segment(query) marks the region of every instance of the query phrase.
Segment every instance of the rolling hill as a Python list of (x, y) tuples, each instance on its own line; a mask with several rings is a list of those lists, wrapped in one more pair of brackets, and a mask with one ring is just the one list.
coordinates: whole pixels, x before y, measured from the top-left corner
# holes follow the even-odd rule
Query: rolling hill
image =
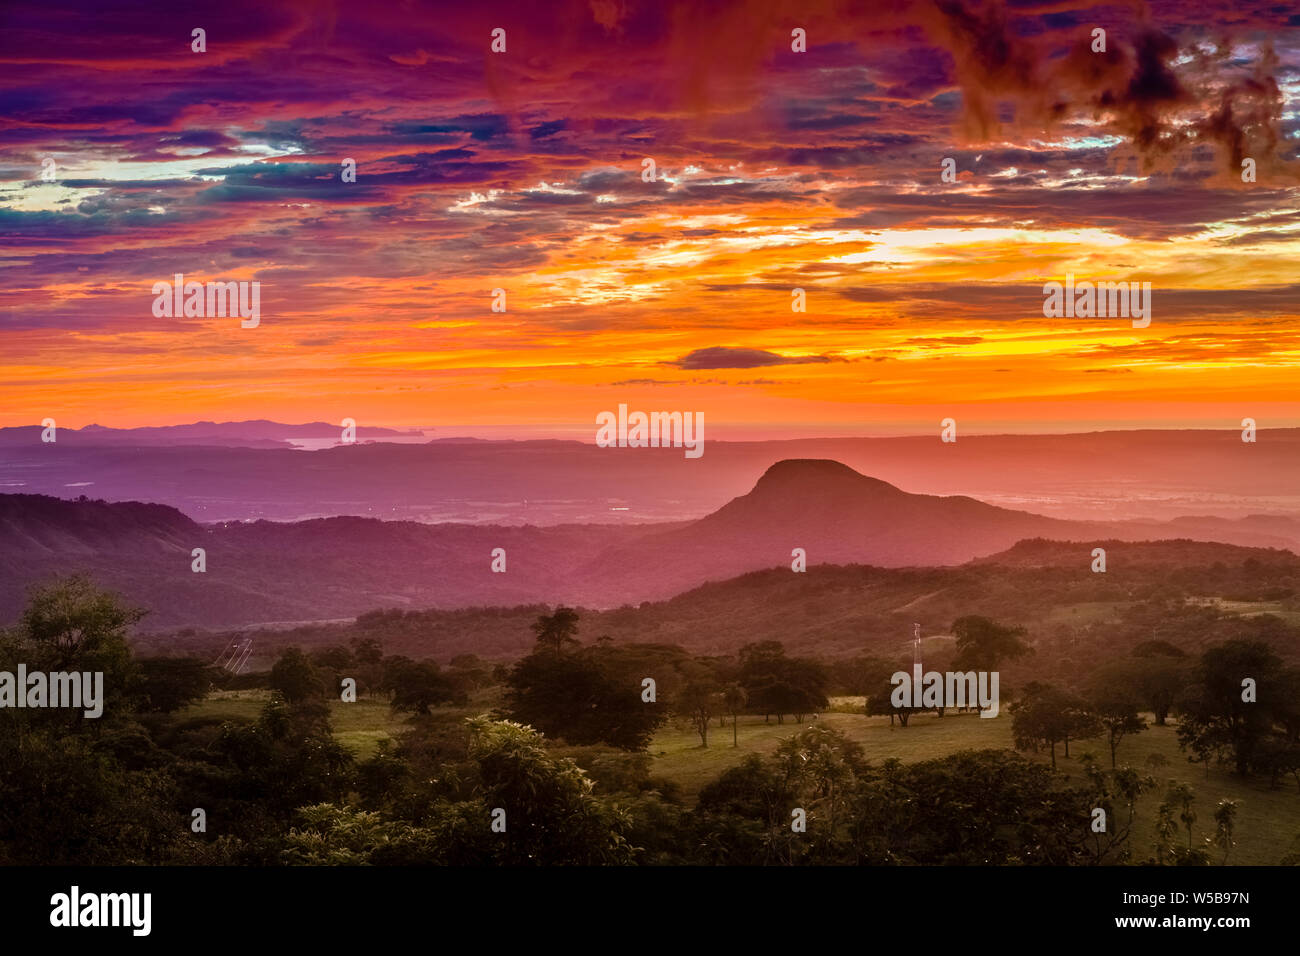
[[(642, 525), (575, 524), (548, 527), (439, 524), (343, 517), (281, 523), (266, 521), (201, 524), (165, 505), (0, 495), (0, 619), (13, 620), (23, 605), (26, 585), (60, 573), (84, 570), (152, 611), (145, 628), (225, 628), (272, 622), (314, 621), (350, 617), (377, 607), (446, 608), (564, 602), (602, 608), (666, 599), (704, 584), (767, 568), (790, 568), (792, 548), (805, 548), (809, 565), (860, 564), (884, 568), (950, 566), (995, 554), (1026, 538), (1077, 541), (1079, 568), (1088, 568), (1090, 542), (1180, 538), (1215, 540), (1250, 547), (1280, 547), (1291, 542), (1259, 522), (1188, 519), (1176, 522), (1072, 522), (989, 505), (968, 497), (911, 494), (832, 460), (786, 460), (769, 467), (750, 491), (697, 521)], [(206, 550), (206, 573), (191, 572), (192, 549)], [(506, 550), (507, 572), (491, 571), (493, 550)]]

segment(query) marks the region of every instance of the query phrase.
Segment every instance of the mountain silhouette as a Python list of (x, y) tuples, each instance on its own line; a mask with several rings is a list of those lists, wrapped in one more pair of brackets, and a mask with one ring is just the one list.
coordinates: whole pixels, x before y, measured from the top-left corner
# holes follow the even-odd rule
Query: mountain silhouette
[[(146, 626), (229, 627), (262, 622), (336, 619), (379, 607), (455, 607), (569, 603), (601, 608), (666, 598), (709, 583), (772, 567), (790, 569), (794, 548), (804, 549), (807, 565), (951, 566), (995, 555), (1028, 538), (1077, 543), (1081, 574), (1088, 568), (1091, 542), (1189, 539), (1263, 548), (1296, 548), (1285, 527), (1260, 521), (1186, 518), (1171, 522), (1073, 522), (1000, 507), (967, 497), (913, 494), (829, 459), (788, 459), (771, 464), (750, 490), (699, 520), (662, 524), (624, 525), (571, 524), (548, 527), (418, 523), (354, 517), (200, 524), (168, 505), (60, 499), (36, 495), (0, 495), (0, 621), (14, 619), (24, 603), (26, 586), (59, 573), (86, 571), (152, 611)], [(191, 551), (204, 547), (208, 566), (204, 574), (191, 571)], [(498, 547), (506, 552), (507, 572), (491, 571), (492, 555)]]
[[(1069, 541), (1116, 534), (1116, 528), (1106, 523), (1066, 521), (993, 506), (968, 497), (912, 494), (830, 459), (792, 459), (773, 463), (750, 491), (695, 522), (612, 549), (598, 556), (585, 570), (605, 577), (616, 590), (632, 589), (634, 577), (652, 577), (651, 568), (660, 571), (662, 587), (654, 589), (656, 598), (670, 595), (704, 580), (719, 580), (761, 568), (792, 564), (794, 548), (803, 548), (808, 563), (827, 564), (865, 563), (884, 567), (951, 565), (1007, 549), (1021, 539), (1038, 537)], [(1127, 537), (1152, 537), (1144, 528), (1133, 528)]]

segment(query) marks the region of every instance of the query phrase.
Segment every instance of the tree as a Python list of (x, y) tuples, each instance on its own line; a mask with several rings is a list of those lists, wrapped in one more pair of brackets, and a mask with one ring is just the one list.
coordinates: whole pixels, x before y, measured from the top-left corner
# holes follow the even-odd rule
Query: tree
[(1014, 659), (1033, 652), (1031, 648), (1020, 639), (1027, 633), (1023, 627), (1010, 627), (999, 624), (985, 617), (972, 615), (959, 618), (951, 625), (955, 637), (956, 655), (953, 665), (955, 670), (995, 671), (1001, 661)]
[(1289, 667), (1282, 671), (1272, 683), (1278, 700), (1271, 702), (1275, 719), (1282, 725), (1287, 741), (1294, 745), (1300, 745), (1300, 667)]
[(167, 769), (169, 759), (133, 718), (132, 707), (139, 702), (137, 672), (126, 637), (128, 628), (144, 615), (113, 592), (101, 589), (84, 576), (71, 576), (33, 588), (17, 627), (0, 631), (0, 670), (12, 673), (23, 663), (30, 672), (102, 672), (103, 712), (99, 718), (86, 718), (81, 707), (0, 708), (0, 865), (132, 865), (175, 861), (182, 841), (172, 805), (175, 787)]
[(379, 665), (383, 657), (382, 645), (378, 640), (371, 638), (354, 638), (350, 643), (354, 659), (359, 664), (365, 666)]
[(1112, 770), (1116, 769), (1116, 756), (1118, 745), (1125, 736), (1143, 731), (1147, 726), (1146, 720), (1137, 714), (1137, 704), (1129, 694), (1121, 687), (1111, 687), (1094, 692), (1092, 708), (1103, 730), (1106, 734), (1110, 751)]
[(386, 687), (392, 692), (391, 709), (395, 711), (406, 711), (420, 715), (427, 715), (431, 707), (456, 700), (458, 695), (452, 684), (442, 672), (436, 662), (429, 660), (416, 662), (400, 657), (386, 676)]
[(560, 606), (549, 616), (541, 615), (531, 626), (536, 636), (538, 644), (550, 648), (558, 656), (565, 646), (578, 643), (575, 636), (578, 630), (579, 614), (571, 608)]
[(206, 661), (196, 658), (145, 658), (137, 661), (137, 673), (134, 688), (137, 709), (144, 712), (171, 713), (205, 697), (212, 683), (213, 669)]
[[(1195, 684), (1185, 699), (1177, 733), (1181, 746), (1208, 762), (1211, 753), (1226, 752), (1234, 762), (1237, 774), (1244, 776), (1255, 768), (1257, 754), (1273, 732), (1274, 715), (1281, 701), (1278, 684), (1283, 675), (1282, 661), (1266, 643), (1243, 640), (1232, 640), (1208, 649), (1201, 656)], [(1255, 701), (1244, 700), (1243, 682), (1248, 678), (1256, 683)]]
[(1065, 733), (1063, 740), (1065, 758), (1069, 758), (1069, 745), (1071, 740), (1086, 739), (1099, 736), (1103, 729), (1099, 718), (1090, 708), (1086, 701), (1074, 695), (1066, 695), (1064, 717), (1065, 721), (1064, 725)]
[(824, 809), (826, 813), (826, 831), (829, 839), (835, 840), (838, 809), (852, 796), (857, 781), (867, 775), (868, 767), (861, 746), (830, 726), (823, 725), (806, 728), (778, 745), (774, 758), (785, 787), (801, 798), (801, 803), (810, 814)]
[(825, 693), (828, 682), (828, 675), (824, 666), (817, 661), (807, 658), (787, 658), (784, 671), (785, 681), (794, 690), (789, 699), (790, 712), (794, 714), (798, 723), (802, 723), (804, 715), (825, 709), (830, 704)]
[(738, 747), (738, 715), (746, 707), (747, 699), (744, 689), (739, 683), (731, 682), (723, 689), (723, 706), (725, 710), (732, 718), (733, 732), (733, 747)]
[[(114, 714), (134, 683), (135, 667), (127, 639), (127, 630), (146, 615), (143, 610), (128, 605), (120, 595), (100, 588), (84, 575), (71, 575), (32, 589), (20, 619), (12, 652), (15, 662), (26, 662), (29, 671), (103, 673), (104, 714)], [(37, 710), (10, 711), (10, 717), (21, 726), (35, 722), (88, 729), (80, 711), (60, 708)]]
[(125, 637), (127, 628), (141, 619), (145, 611), (126, 605), (119, 595), (99, 588), (83, 575), (73, 575), (34, 589), (20, 620), (20, 632), (36, 647), (44, 651), (40, 666), (49, 670), (89, 670), (104, 669), (103, 664), (115, 664), (130, 656)]
[(688, 718), (701, 738), (701, 746), (707, 749), (707, 737), (709, 722), (722, 704), (720, 690), (714, 681), (707, 679), (696, 679), (689, 682), (681, 692), (675, 704), (675, 708), (679, 713)]
[(1011, 706), (1013, 739), (1018, 750), (1037, 750), (1040, 743), (1050, 748), (1052, 768), (1056, 768), (1055, 744), (1066, 741), (1068, 757), (1068, 739), (1088, 736), (1097, 729), (1095, 720), (1080, 700), (1050, 685), (1032, 681), (1025, 688), (1024, 695)]
[(1128, 677), (1143, 703), (1154, 712), (1156, 725), (1165, 727), (1168, 715), (1190, 677), (1185, 652), (1163, 640), (1150, 640), (1133, 647), (1133, 659), (1129, 664), (1130, 671)]
[(803, 715), (826, 707), (828, 703), (825, 693), (828, 677), (825, 668), (817, 662), (807, 659), (787, 657), (780, 642), (767, 641), (745, 645), (739, 652), (740, 663), (739, 680), (748, 698), (748, 706), (756, 712), (763, 713), (766, 719), (775, 714), (781, 724), (785, 713), (793, 714), (801, 723)]
[(1300, 744), (1293, 743), (1283, 735), (1276, 735), (1268, 738), (1261, 743), (1254, 756), (1256, 769), (1269, 775), (1270, 788), (1277, 789), (1283, 776), (1290, 774), (1300, 783)]
[(337, 694), (341, 688), (342, 679), (349, 676), (355, 676), (356, 663), (352, 650), (345, 646), (335, 645), (316, 649), (310, 652), (309, 657), (324, 688), (331, 694)]
[(195, 805), (206, 808), (210, 817), (238, 821), (240, 831), (252, 837), (268, 830), (279, 833), (298, 807), (339, 799), (352, 788), (352, 754), (333, 737), (327, 715), (316, 708), (290, 705), (278, 691), (265, 706), (254, 724), (224, 723), (210, 746), (212, 765), (187, 769), (180, 788)]
[(895, 760), (886, 761), (878, 778), (872, 780), (854, 797), (850, 835), (854, 852), (852, 861), (869, 865), (1067, 865), (1092, 861), (1088, 827), (1097, 796), (1089, 787), (1067, 787), (1047, 766), (1005, 750), (961, 751), (936, 759), (905, 765)]
[(895, 707), (892, 699), (895, 686), (888, 676), (877, 676), (875, 683), (869, 686), (866, 696), (866, 712), (867, 716), (888, 715), (892, 726), (896, 717), (901, 727), (907, 727), (910, 719), (913, 715), (923, 712), (925, 708), (918, 706), (909, 706)]
[[(1157, 842), (1155, 846), (1157, 863), (1184, 866), (1207, 865), (1210, 861), (1206, 847), (1193, 847), (1193, 829), (1197, 816), (1194, 806), (1195, 793), (1192, 787), (1185, 783), (1171, 781), (1164, 801), (1157, 810)], [(1182, 847), (1175, 843), (1180, 823), (1187, 833), (1187, 847)], [(1228, 820), (1229, 830), (1232, 823)]]
[(734, 864), (757, 865), (790, 862), (793, 850), (790, 827), (790, 809), (798, 804), (793, 789), (794, 781), (772, 760), (751, 753), (737, 765), (730, 767), (701, 790), (694, 818), (697, 828), (694, 843), (707, 859)]
[[(1155, 780), (1150, 776), (1142, 776), (1129, 767), (1114, 771), (1108, 776), (1090, 757), (1084, 756), (1084, 771), (1092, 785), (1093, 795), (1088, 801), (1094, 809), (1099, 808), (1105, 811), (1106, 827), (1101, 833), (1089, 827), (1088, 836), (1091, 864), (1127, 863), (1132, 853), (1128, 842), (1137, 814), (1138, 799), (1143, 793), (1155, 787)], [(1127, 812), (1121, 817), (1119, 811), (1121, 807)]]
[(517, 662), (507, 677), (506, 711), (512, 719), (536, 728), (549, 737), (561, 737), (575, 746), (602, 743), (630, 750), (643, 750), (666, 715), (663, 704), (642, 702), (639, 681), (622, 672), (617, 650), (601, 650), (595, 656), (586, 653), (558, 654), (540, 644), (538, 650)]
[(297, 703), (308, 699), (323, 696), (323, 686), (309, 658), (297, 646), (284, 650), (272, 667), (270, 674), (270, 685), (272, 689), (280, 692), (289, 703)]
[(470, 737), (469, 756), (477, 766), (477, 795), (485, 831), (491, 814), (498, 809), (505, 812), (505, 831), (496, 835), (492, 845), (495, 861), (510, 865), (598, 865), (630, 862), (633, 849), (624, 836), (629, 822), (625, 814), (595, 798), (591, 779), (569, 758), (556, 758), (548, 749), (541, 733), (515, 723), (479, 717), (469, 719)]
[(372, 638), (354, 638), (349, 642), (351, 649), (359, 685), (367, 694), (372, 695), (381, 688), (383, 681), (383, 652), (381, 642)]
[(0, 856), (0, 866), (83, 866), (145, 864), (165, 860), (177, 839), (176, 817), (168, 805), (170, 782), (156, 771), (131, 771), (98, 747), (94, 735), (46, 727), (26, 735), (22, 742), (4, 732), (0, 737)]
[(1234, 839), (1236, 815), (1239, 805), (1237, 801), (1224, 798), (1220, 800), (1216, 807), (1214, 817), (1216, 825), (1216, 831), (1210, 842), (1224, 851), (1221, 865), (1226, 865), (1231, 848), (1237, 844)]
[(298, 824), (285, 835), (281, 858), (288, 865), (337, 866), (371, 865), (377, 848), (388, 846), (418, 831), (408, 825), (384, 819), (381, 814), (328, 803), (322, 803), (300, 808), (297, 813)]
[(745, 691), (751, 707), (765, 715), (765, 721), (770, 720), (771, 706), (767, 691), (768, 687), (777, 681), (785, 659), (784, 646), (778, 641), (764, 641), (745, 645), (739, 650), (739, 681)]
[(490, 685), (493, 681), (493, 669), (490, 663), (484, 661), (475, 654), (469, 653), (457, 655), (449, 661), (449, 670), (455, 674), (465, 685), (476, 690), (482, 687)]

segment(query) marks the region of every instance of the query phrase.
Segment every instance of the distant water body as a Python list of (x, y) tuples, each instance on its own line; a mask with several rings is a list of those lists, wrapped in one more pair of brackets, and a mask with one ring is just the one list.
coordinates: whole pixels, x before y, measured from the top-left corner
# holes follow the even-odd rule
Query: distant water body
[[(334, 438), (287, 438), (286, 441), (298, 450), (314, 451), (350, 443), (346, 443)], [(376, 439), (360, 439), (354, 444), (381, 443), (404, 444), (426, 443), (429, 439), (425, 435), (411, 436), (387, 436)]]

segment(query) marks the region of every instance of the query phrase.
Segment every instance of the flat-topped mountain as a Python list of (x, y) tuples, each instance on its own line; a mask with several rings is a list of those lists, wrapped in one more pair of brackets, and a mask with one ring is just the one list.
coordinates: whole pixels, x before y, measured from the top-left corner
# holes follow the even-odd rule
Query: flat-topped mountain
[[(471, 607), (563, 602), (601, 608), (664, 599), (704, 584), (767, 568), (790, 568), (794, 548), (804, 549), (808, 565), (950, 566), (1002, 552), (1025, 539), (1078, 542), (1080, 566), (1086, 566), (1091, 542), (1181, 538), (1267, 548), (1287, 546), (1286, 529), (1253, 520), (1187, 519), (1172, 523), (1067, 521), (991, 505), (968, 497), (913, 494), (828, 459), (789, 459), (771, 464), (750, 490), (700, 520), (640, 525), (574, 524), (547, 527), (425, 523), (344, 516), (293, 522), (226, 522), (202, 524), (166, 505), (20, 495), (0, 495), (0, 620), (12, 620), (23, 605), (27, 584), (58, 574), (84, 570), (152, 611), (146, 627), (196, 626), (211, 627), (349, 617), (377, 607)], [(191, 571), (192, 549), (205, 549), (206, 572)], [(505, 551), (505, 572), (492, 571), (495, 550)]]

